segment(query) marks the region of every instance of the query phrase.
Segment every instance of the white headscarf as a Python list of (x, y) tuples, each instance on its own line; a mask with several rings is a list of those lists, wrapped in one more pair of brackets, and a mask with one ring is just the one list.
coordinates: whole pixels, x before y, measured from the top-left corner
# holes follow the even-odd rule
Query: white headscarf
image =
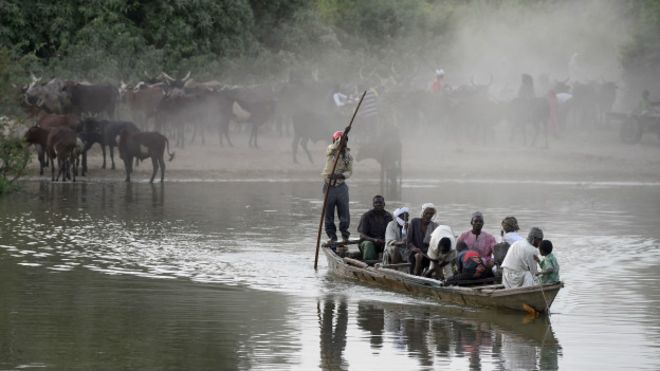
[(420, 218), (424, 213), (426, 209), (430, 208), (435, 209), (437, 210), (434, 204), (432, 203), (424, 203), (421, 208)]
[(407, 232), (406, 221), (404, 220), (400, 217), (403, 213), (408, 213), (409, 215), (409, 208), (405, 207), (400, 207), (402, 208), (397, 208), (393, 213), (394, 216), (396, 221), (402, 228), (401, 234), (403, 239), (407, 234)]

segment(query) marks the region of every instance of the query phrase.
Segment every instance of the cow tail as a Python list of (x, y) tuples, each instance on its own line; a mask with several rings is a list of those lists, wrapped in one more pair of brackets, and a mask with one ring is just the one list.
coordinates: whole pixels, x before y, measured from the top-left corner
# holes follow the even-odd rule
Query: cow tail
[(169, 155), (169, 159), (170, 163), (174, 158), (175, 156), (175, 152), (170, 153), (169, 146), (169, 140), (165, 137), (166, 146), (168, 155)]

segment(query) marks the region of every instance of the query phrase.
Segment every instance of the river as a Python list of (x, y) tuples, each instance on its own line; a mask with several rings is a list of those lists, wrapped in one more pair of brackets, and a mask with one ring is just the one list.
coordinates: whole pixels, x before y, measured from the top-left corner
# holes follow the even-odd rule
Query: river
[[(565, 287), (558, 295), (547, 318), (440, 304), (343, 281), (328, 274), (323, 256), (317, 272), (312, 268), (322, 195), (317, 180), (245, 179), (180, 179), (154, 185), (107, 179), (74, 184), (26, 180), (22, 191), (0, 198), (0, 369), (71, 370), (309, 370), (314, 369), (451, 370), (555, 370), (660, 370), (660, 241), (660, 184), (651, 182), (543, 181), (443, 180), (407, 179), (402, 188), (403, 201), (386, 199), (388, 211), (405, 204), (417, 213), (422, 202), (434, 202), (438, 209), (437, 221), (451, 225), (457, 233), (469, 229), (470, 214), (479, 209), (485, 216), (485, 230), (498, 235), (500, 219), (515, 214), (524, 233), (532, 226), (540, 226), (554, 245)], [(351, 185), (351, 230), (355, 233), (360, 214), (369, 209), (377, 183), (355, 180)]]

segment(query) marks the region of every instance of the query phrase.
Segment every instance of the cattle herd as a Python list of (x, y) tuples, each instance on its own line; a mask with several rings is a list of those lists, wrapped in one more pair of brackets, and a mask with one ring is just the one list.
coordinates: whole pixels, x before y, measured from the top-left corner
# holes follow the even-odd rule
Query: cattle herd
[[(118, 148), (126, 173), (126, 181), (130, 181), (134, 161), (151, 158), (153, 167), (152, 182), (159, 168), (163, 181), (165, 168), (164, 154), (167, 150), (170, 162), (175, 154), (170, 153), (168, 137), (179, 148), (198, 140), (204, 145), (209, 130), (217, 133), (219, 146), (233, 146), (229, 131), (231, 122), (249, 124), (249, 147), (258, 148), (258, 129), (269, 121), (282, 130), (292, 130), (292, 161), (298, 162), (298, 148), (302, 148), (309, 161), (314, 162), (307, 143), (328, 139), (331, 133), (344, 125), (352, 106), (338, 107), (332, 99), (334, 93), (359, 96), (357, 91), (372, 85), (378, 101), (379, 125), (359, 135), (363, 139), (355, 144), (358, 148), (358, 158), (372, 158), (380, 162), (382, 173), (400, 177), (401, 142), (399, 133), (417, 127), (427, 128), (443, 127), (449, 132), (464, 134), (486, 144), (494, 125), (505, 120), (510, 124), (512, 138), (519, 134), (523, 142), (527, 142), (527, 129), (533, 129), (532, 144), (539, 133), (545, 134), (546, 146), (548, 142), (548, 128), (552, 126), (563, 127), (570, 118), (580, 122), (599, 122), (611, 108), (616, 96), (616, 84), (609, 82), (579, 82), (557, 81), (547, 91), (532, 97), (511, 96), (504, 98), (493, 93), (492, 78), (485, 85), (474, 82), (436, 92), (391, 78), (367, 79), (352, 88), (337, 83), (315, 79), (292, 79), (286, 82), (247, 86), (229, 86), (214, 80), (203, 82), (192, 80), (189, 73), (181, 78), (174, 78), (162, 72), (158, 77), (129, 86), (123, 82), (118, 86), (54, 78), (46, 83), (32, 75), (32, 82), (21, 90), (21, 106), (36, 123), (25, 135), (26, 142), (36, 145), (41, 175), (50, 162), (52, 180), (75, 180), (77, 173), (87, 174), (87, 152), (96, 142), (101, 146), (104, 169), (107, 165), (105, 149), (109, 149), (110, 167), (115, 168), (114, 148)], [(397, 162), (399, 167), (393, 171), (388, 166)], [(118, 120), (118, 115), (131, 120)]]

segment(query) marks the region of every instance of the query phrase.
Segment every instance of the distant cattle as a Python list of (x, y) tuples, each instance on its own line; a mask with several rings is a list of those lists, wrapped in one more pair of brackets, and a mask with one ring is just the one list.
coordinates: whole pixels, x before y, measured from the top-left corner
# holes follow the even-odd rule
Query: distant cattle
[(119, 148), (120, 156), (124, 162), (126, 175), (126, 182), (130, 182), (133, 159), (137, 158), (141, 160), (145, 159), (149, 157), (152, 159), (153, 171), (150, 181), (152, 184), (159, 167), (161, 171), (161, 182), (164, 181), (165, 166), (164, 155), (166, 149), (169, 156), (169, 161), (172, 161), (174, 154), (169, 152), (169, 142), (167, 138), (158, 132), (133, 132), (129, 130), (123, 130), (120, 135), (119, 144)]
[(65, 85), (62, 89), (64, 93), (69, 95), (72, 109), (74, 113), (83, 114), (89, 114), (94, 115), (104, 113), (110, 118), (114, 117), (115, 110), (119, 99), (119, 93), (117, 88), (108, 84), (88, 85), (77, 83)]
[(360, 144), (357, 149), (356, 160), (361, 161), (367, 159), (373, 159), (379, 163), (380, 167), (380, 193), (384, 195), (388, 198), (399, 198), (401, 193), (402, 171), (402, 143), (398, 131), (393, 128), (389, 128), (386, 133), (385, 130), (379, 135), (373, 137), (369, 140)]
[(332, 101), (332, 91), (335, 84), (322, 82), (304, 82), (300, 81), (284, 87), (277, 95), (278, 111), (284, 112), (291, 117), (294, 133), (292, 148), (293, 162), (297, 164), (297, 153), (299, 145), (304, 150), (310, 162), (314, 162), (307, 146), (307, 142), (316, 142), (320, 140), (325, 140), (329, 141), (333, 132), (341, 128), (344, 123), (341, 119), (340, 111), (335, 107)]
[(70, 95), (63, 91), (65, 87), (76, 83), (70, 80), (54, 79), (45, 84), (40, 84), (41, 78), (35, 78), (33, 75), (33, 80), (26, 90), (24, 100), (25, 104), (35, 107), (48, 113), (70, 113), (72, 109)]
[(134, 132), (140, 131), (132, 122), (124, 121), (117, 121), (101, 120), (93, 118), (87, 118), (80, 123), (80, 136), (84, 144), (82, 156), (82, 172), (84, 176), (87, 172), (87, 152), (96, 142), (100, 145), (102, 150), (103, 160), (102, 168), (106, 169), (106, 146), (108, 146), (110, 151), (111, 165), (111, 169), (115, 169), (114, 152), (114, 147), (117, 146), (117, 139), (123, 130), (128, 130)]
[(535, 145), (537, 136), (540, 132), (544, 133), (545, 147), (548, 147), (548, 129), (550, 117), (550, 105), (547, 97), (534, 97), (532, 98), (516, 98), (509, 102), (504, 104), (502, 111), (503, 118), (511, 123), (511, 138), (513, 141), (515, 133), (521, 133), (523, 144), (527, 144), (527, 130), (529, 126), (533, 131), (533, 136), (530, 145)]
[[(229, 116), (237, 122), (245, 122), (251, 124), (248, 145), (251, 147), (258, 148), (258, 129), (274, 117), (275, 109), (275, 95), (270, 86), (266, 85), (259, 86), (224, 88), (217, 92), (224, 105), (228, 101), (232, 102), (230, 114), (225, 113), (225, 117)], [(228, 140), (228, 122), (224, 121), (223, 129)]]
[(159, 105), (165, 94), (163, 84), (157, 84), (147, 85), (143, 83), (136, 85), (134, 89), (129, 89), (126, 84), (122, 83), (120, 91), (122, 102), (126, 103), (135, 121), (139, 123), (144, 130), (148, 129), (149, 121), (154, 119)]

